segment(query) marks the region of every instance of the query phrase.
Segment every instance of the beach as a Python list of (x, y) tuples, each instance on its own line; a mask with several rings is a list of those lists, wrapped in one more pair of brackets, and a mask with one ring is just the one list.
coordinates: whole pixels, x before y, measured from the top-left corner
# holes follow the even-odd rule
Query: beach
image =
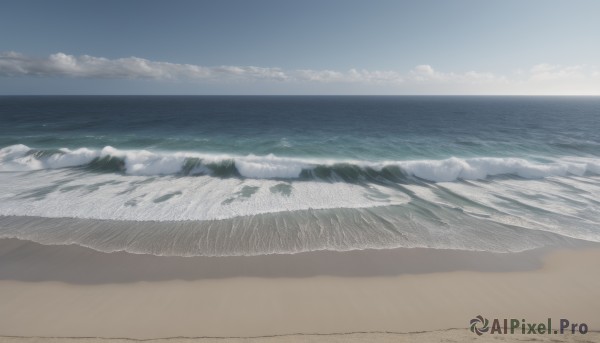
[(57, 0), (4, 0), (0, 16), (0, 343), (351, 343), (390, 342), (446, 343), (559, 342), (600, 343), (600, 62), (600, 1), (516, 0), (490, 1), (329, 1)]
[(8, 124), (0, 128), (0, 335), (4, 341), (88, 340), (321, 341), (573, 341), (599, 341), (600, 317), (600, 219), (600, 169), (597, 98), (503, 97), (311, 97), (51, 96), (0, 98), (0, 119)]
[[(567, 248), (545, 248), (516, 253), (497, 253), (434, 249), (357, 250), (346, 252), (317, 251), (297, 254), (227, 257), (167, 257), (120, 252), (104, 253), (76, 245), (45, 245), (13, 239), (1, 239), (0, 244), (0, 333), (3, 341), (37, 341), (26, 337), (107, 339), (187, 339), (249, 341), (240, 339), (254, 337), (256, 341), (359, 341), (363, 340), (398, 341), (406, 340), (437, 341), (454, 337), (459, 341), (488, 339), (512, 341), (535, 338), (563, 341), (594, 341), (598, 336), (600, 300), (600, 275), (597, 262), (600, 257), (600, 245), (580, 241)], [(521, 318), (531, 322), (545, 322), (551, 317), (556, 324), (560, 318), (588, 325), (590, 332), (584, 335), (484, 335), (480, 337), (468, 331), (469, 321), (479, 314), (487, 318)]]

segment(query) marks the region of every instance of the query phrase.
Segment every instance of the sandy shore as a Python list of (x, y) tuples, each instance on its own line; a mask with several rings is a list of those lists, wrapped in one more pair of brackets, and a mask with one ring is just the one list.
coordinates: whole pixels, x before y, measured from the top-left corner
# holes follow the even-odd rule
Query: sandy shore
[(0, 334), (6, 342), (37, 342), (42, 337), (89, 337), (88, 342), (103, 338), (150, 339), (176, 337), (205, 337), (204, 341), (213, 341), (219, 337), (263, 337), (252, 339), (231, 339), (235, 341), (414, 341), (436, 342), (451, 339), (458, 341), (515, 341), (531, 339), (569, 341), (600, 341), (598, 334), (591, 332), (585, 335), (484, 335), (479, 337), (467, 330), (470, 319), (480, 314), (487, 318), (520, 318), (535, 323), (566, 318), (573, 322), (586, 323), (591, 331), (600, 330), (600, 245), (587, 244), (560, 249), (546, 249), (510, 254), (424, 249), (371, 250), (344, 252), (316, 252), (299, 254), (246, 257), (161, 257), (123, 253), (108, 254), (77, 246), (49, 246), (5, 238), (0, 243)]
[(297, 334), (278, 336), (271, 336), (247, 338), (174, 338), (141, 340), (118, 338), (114, 339), (94, 338), (69, 338), (15, 337), (0, 337), (0, 343), (54, 343), (67, 342), (100, 343), (104, 342), (117, 343), (147, 342), (152, 343), (221, 343), (225, 342), (232, 343), (274, 343), (301, 342), (305, 343), (320, 342), (350, 343), (367, 342), (399, 343), (420, 342), (434, 343), (463, 342), (487, 343), (510, 342), (576, 342), (587, 343), (600, 341), (600, 333), (592, 332), (585, 335), (574, 335), (570, 334), (564, 335), (559, 338), (555, 336), (540, 336), (532, 337), (527, 335), (513, 336), (501, 336), (497, 335), (481, 336), (476, 336), (466, 329), (450, 329), (434, 331), (411, 333), (363, 333), (329, 334), (322, 335), (314, 334)]

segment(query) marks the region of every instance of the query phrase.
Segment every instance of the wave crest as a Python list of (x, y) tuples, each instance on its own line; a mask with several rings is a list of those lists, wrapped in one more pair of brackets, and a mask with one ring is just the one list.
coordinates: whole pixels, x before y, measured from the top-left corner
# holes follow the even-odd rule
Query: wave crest
[(67, 148), (55, 149), (35, 149), (19, 144), (0, 149), (0, 171), (8, 172), (77, 167), (81, 167), (100, 172), (119, 172), (124, 174), (149, 176), (154, 175), (210, 175), (218, 177), (239, 177), (257, 179), (321, 179), (345, 181), (353, 181), (381, 179), (397, 182), (413, 177), (434, 182), (447, 182), (461, 179), (472, 180), (507, 174), (531, 179), (555, 176), (594, 174), (600, 173), (600, 160), (588, 158), (563, 158), (544, 163), (531, 161), (521, 158), (498, 158), (494, 157), (462, 158), (453, 157), (441, 160), (379, 161), (308, 159), (285, 157), (279, 157), (272, 154), (264, 156), (249, 155), (244, 156), (209, 154), (190, 152), (154, 152), (146, 150), (121, 150), (108, 146), (101, 149), (80, 148), (73, 150)]

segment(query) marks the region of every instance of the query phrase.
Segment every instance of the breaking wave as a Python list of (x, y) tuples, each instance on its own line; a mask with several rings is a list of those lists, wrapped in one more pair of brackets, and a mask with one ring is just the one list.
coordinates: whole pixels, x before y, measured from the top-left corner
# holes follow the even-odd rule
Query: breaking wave
[(343, 160), (250, 155), (244, 156), (210, 154), (195, 152), (159, 152), (143, 150), (121, 150), (110, 147), (99, 149), (35, 149), (19, 144), (0, 149), (0, 238), (13, 237), (48, 244), (77, 244), (108, 252), (115, 251), (183, 256), (205, 255), (210, 256), (253, 255), (321, 250), (345, 250), (375, 248), (420, 247), (507, 252), (520, 251), (544, 246), (569, 244), (573, 239), (600, 242), (599, 220), (600, 206), (600, 159), (572, 157), (526, 159), (489, 157), (402, 161)]
[(249, 155), (245, 156), (206, 154), (194, 152), (155, 152), (144, 150), (121, 150), (108, 146), (101, 149), (80, 148), (73, 150), (67, 148), (55, 149), (35, 149), (22, 145), (14, 145), (0, 149), (0, 171), (26, 171), (65, 168), (84, 168), (90, 171), (119, 173), (142, 176), (176, 175), (187, 176), (207, 175), (219, 177), (235, 177), (255, 179), (323, 179), (345, 181), (355, 181), (377, 179), (386, 179), (396, 182), (400, 182), (408, 177), (413, 177), (434, 182), (441, 182), (484, 179), (490, 176), (503, 175), (513, 175), (524, 178), (532, 179), (556, 176), (595, 174), (600, 173), (600, 159), (572, 157), (535, 162), (520, 158), (479, 157), (475, 158), (451, 158), (440, 160), (387, 161), (338, 160), (280, 157), (271, 154), (264, 156)]

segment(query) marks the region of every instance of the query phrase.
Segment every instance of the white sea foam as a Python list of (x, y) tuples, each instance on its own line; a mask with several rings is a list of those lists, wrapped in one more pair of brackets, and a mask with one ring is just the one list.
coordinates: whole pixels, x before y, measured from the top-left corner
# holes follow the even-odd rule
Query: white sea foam
[(126, 175), (170, 175), (179, 173), (183, 170), (185, 162), (190, 159), (201, 160), (201, 165), (196, 166), (196, 171), (207, 171), (206, 165), (232, 161), (240, 175), (247, 178), (262, 179), (284, 178), (291, 179), (298, 178), (303, 170), (311, 170), (318, 166), (331, 167), (343, 164), (380, 171), (386, 167), (397, 167), (410, 175), (434, 182), (446, 182), (460, 179), (471, 180), (484, 179), (490, 176), (510, 174), (530, 179), (542, 178), (551, 176), (580, 175), (587, 173), (600, 174), (600, 159), (575, 157), (563, 157), (548, 163), (533, 162), (522, 158), (494, 158), (490, 157), (470, 158), (458, 158), (454, 157), (442, 160), (380, 161), (342, 160), (281, 157), (272, 154), (264, 156), (249, 155), (245, 156), (222, 154), (211, 154), (192, 152), (155, 152), (144, 150), (121, 150), (111, 147), (106, 147), (100, 150), (84, 148), (73, 150), (62, 148), (59, 153), (39, 156), (31, 153), (31, 149), (23, 145), (15, 145), (0, 149), (0, 171), (22, 171), (82, 166), (87, 164), (98, 158), (115, 157), (123, 160)]
[(17, 144), (19, 145), (14, 145), (10, 146), (0, 149), (0, 162), (7, 162), (17, 158), (24, 156), (29, 150), (30, 152), (30, 148), (25, 145), (21, 144)]
[(479, 158), (461, 159), (453, 157), (445, 160), (434, 160), (398, 162), (397, 165), (412, 175), (431, 181), (438, 182), (446, 182), (461, 179), (469, 180), (484, 179), (489, 176), (493, 176), (505, 174), (511, 174), (530, 179), (552, 176), (562, 176), (572, 173), (576, 175), (582, 175), (587, 170), (586, 165), (582, 163), (558, 161), (553, 163), (546, 164), (530, 162), (526, 160), (518, 158)]
[(39, 158), (32, 154), (28, 154), (33, 150), (24, 145), (13, 145), (0, 150), (0, 171), (24, 171), (61, 168), (79, 166), (87, 164), (101, 155), (100, 151), (83, 148), (72, 150), (66, 148), (58, 149), (59, 152), (45, 157)]
[[(274, 156), (240, 156), (178, 152), (174, 153), (139, 150), (121, 150), (113, 148), (37, 151), (21, 145), (0, 149), (0, 222), (10, 222), (10, 216), (42, 217), (35, 226), (0, 226), (0, 237), (17, 237), (55, 244), (68, 242), (87, 245), (103, 251), (123, 250), (159, 254), (208, 254), (213, 255), (283, 253), (319, 249), (342, 250), (395, 247), (427, 247), (498, 251), (518, 251), (555, 242), (563, 237), (600, 241), (599, 219), (600, 163), (594, 158), (566, 157), (542, 163), (516, 158), (482, 158), (384, 162), (287, 158)], [(97, 162), (107, 157), (120, 159), (121, 172), (91, 172), (86, 169), (68, 168)], [(369, 179), (370, 169), (380, 171), (391, 166), (420, 179), (400, 178), (396, 184), (382, 172)], [(242, 177), (215, 177), (210, 174), (215, 163), (225, 167), (235, 165), (235, 169)], [(153, 221), (149, 224), (123, 222), (116, 227), (94, 223), (82, 228), (79, 220), (95, 220)], [(67, 227), (58, 219), (50, 231), (43, 218), (75, 218)], [(347, 177), (319, 178), (318, 167)], [(181, 177), (184, 168), (202, 171), (207, 175)], [(484, 179), (501, 173), (520, 177)], [(365, 174), (355, 179), (346, 179), (362, 168)], [(182, 223), (166, 228), (155, 223), (167, 225), (172, 222)], [(315, 172), (313, 177), (304, 177), (307, 170)], [(154, 235), (162, 237), (157, 244)], [(180, 239), (189, 236), (189, 242)]]
[(101, 150), (100, 157), (113, 157), (122, 158), (125, 163), (126, 173), (133, 175), (168, 175), (178, 173), (181, 169), (186, 158), (193, 156), (179, 152), (167, 154), (161, 154), (152, 152), (145, 150), (120, 150), (107, 146)]
[(286, 158), (278, 158), (272, 154), (265, 156), (258, 156), (250, 155), (246, 157), (239, 157), (234, 159), (236, 168), (242, 176), (250, 178), (256, 178), (260, 179), (265, 178), (297, 178), (303, 169), (310, 168), (310, 164), (301, 160)]
[(312, 209), (355, 208), (402, 204), (410, 200), (406, 194), (389, 194), (377, 199), (367, 197), (369, 190), (363, 186), (347, 183), (326, 183), (314, 181), (307, 181), (288, 183), (275, 180), (216, 178), (208, 176), (184, 177), (163, 176), (157, 178), (139, 175), (133, 176), (104, 173), (81, 173), (76, 176), (63, 169), (26, 173), (0, 173), (0, 215), (24, 215), (48, 217), (64, 217), (102, 219), (176, 221), (181, 220), (213, 220), (267, 213)]

